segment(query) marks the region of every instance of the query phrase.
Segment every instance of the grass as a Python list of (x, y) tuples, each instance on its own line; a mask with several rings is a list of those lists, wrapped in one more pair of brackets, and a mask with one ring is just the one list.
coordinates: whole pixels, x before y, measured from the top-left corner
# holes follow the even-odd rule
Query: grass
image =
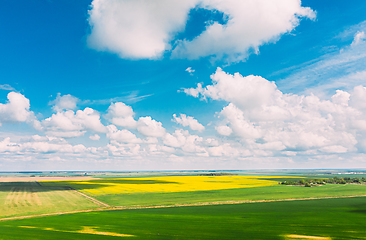
[(291, 239), (290, 235), (321, 237), (325, 239), (363, 239), (366, 235), (366, 197), (357, 198), (308, 200), (285, 202), (253, 203), (230, 205), (205, 206), (153, 209), (147, 209), (84, 213), (0, 222), (0, 239), (117, 239), (117, 234), (121, 238), (133, 235), (132, 239)]
[(41, 186), (35, 182), (0, 182), (0, 218), (8, 217), (50, 213), (71, 211), (89, 209), (98, 207), (99, 206), (74, 191), (65, 189), (65, 188), (56, 186), (50, 187)]

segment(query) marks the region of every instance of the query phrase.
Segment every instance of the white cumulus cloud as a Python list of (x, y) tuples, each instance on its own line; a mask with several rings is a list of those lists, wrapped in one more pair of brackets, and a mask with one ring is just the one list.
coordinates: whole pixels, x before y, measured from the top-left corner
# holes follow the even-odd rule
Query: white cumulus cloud
[(72, 110), (76, 109), (77, 105), (77, 104), (79, 101), (79, 99), (69, 94), (65, 95), (60, 95), (62, 94), (58, 93), (56, 99), (50, 102), (50, 103), (48, 104), (53, 105), (53, 110), (57, 112), (64, 110)]
[(141, 143), (142, 141), (142, 140), (136, 137), (136, 135), (129, 131), (125, 129), (121, 130), (118, 130), (116, 126), (112, 125), (108, 125), (110, 126), (107, 126), (108, 130), (107, 137), (108, 138), (112, 140), (115, 140), (119, 142), (126, 143)]
[(166, 128), (162, 127), (162, 123), (157, 121), (153, 119), (149, 116), (144, 117), (140, 117), (137, 121), (134, 118), (135, 113), (131, 107), (121, 102), (115, 102), (117, 103), (112, 103), (109, 107), (105, 116), (110, 122), (117, 126), (124, 127), (130, 129), (137, 129), (137, 131), (143, 135), (148, 138), (153, 138), (160, 137), (164, 136)]
[(8, 102), (4, 104), (0, 103), (0, 127), (2, 122), (25, 122), (31, 125), (36, 129), (39, 130), (42, 128), (40, 123), (36, 118), (34, 114), (30, 109), (30, 101), (23, 95), (19, 93), (13, 92), (11, 92), (7, 94)]
[(84, 145), (80, 144), (72, 145), (70, 144), (62, 138), (58, 138), (45, 136), (34, 135), (28, 139), (27, 138), (17, 143), (10, 141), (10, 138), (7, 138), (0, 142), (0, 153), (5, 152), (21, 152), (22, 154), (41, 153), (82, 153), (88, 151), (88, 150)]
[(162, 123), (155, 120), (148, 116), (149, 117), (140, 117), (138, 121), (137, 130), (142, 134), (145, 136), (150, 137), (160, 137), (164, 136), (165, 132), (165, 128), (163, 126), (162, 128)]
[(6, 138), (0, 142), (0, 152), (15, 152), (21, 150), (21, 146), (18, 144), (14, 142), (11, 142), (10, 137), (8, 137)]
[(226, 25), (215, 22), (206, 23), (207, 27), (200, 35), (191, 40), (182, 39), (176, 42), (171, 57), (194, 59), (207, 56), (212, 56), (223, 59), (228, 62), (235, 62), (244, 60), (250, 52), (258, 52), (258, 47), (264, 44), (277, 41), (281, 35), (292, 31), (299, 23), (301, 18), (315, 19), (316, 15), (310, 8), (302, 7), (300, 0), (247, 0), (243, 1), (231, 0), (162, 0), (158, 1), (140, 0), (93, 0), (88, 20), (91, 30), (88, 40), (89, 47), (101, 51), (107, 51), (118, 54), (121, 58), (140, 59), (152, 59), (161, 57), (164, 52), (173, 48), (170, 43), (178, 32), (182, 32), (185, 28), (191, 8), (199, 7), (211, 11), (219, 11), (223, 13), (226, 20)]
[(7, 96), (8, 100), (8, 102), (4, 104), (0, 103), (0, 121), (5, 121), (24, 122), (28, 120), (32, 113), (29, 109), (30, 109), (30, 103), (28, 99), (23, 95), (19, 93), (14, 92), (10, 92)]
[(42, 121), (42, 124), (50, 134), (52, 133), (53, 135), (63, 137), (73, 137), (80, 136), (84, 134), (86, 130), (89, 130), (102, 133), (107, 132), (107, 128), (102, 124), (100, 120), (100, 116), (98, 112), (88, 107), (83, 110), (79, 110), (75, 112), (71, 110), (64, 111), (55, 113), (50, 117)]
[(97, 134), (89, 136), (90, 139), (96, 141), (98, 141), (100, 138), (101, 137)]
[(178, 118), (175, 113), (173, 116), (174, 119), (172, 120), (174, 121), (179, 124), (180, 124), (185, 127), (188, 126), (189, 126), (191, 130), (196, 130), (200, 132), (201, 132), (206, 128), (201, 124), (197, 121), (197, 120), (190, 116), (186, 116), (185, 114), (180, 114), (180, 115)]
[(193, 153), (200, 152), (205, 152), (205, 150), (201, 145), (202, 141), (203, 143), (203, 138), (196, 135), (191, 135), (187, 130), (179, 129), (181, 130), (177, 130), (172, 134), (167, 133), (164, 137), (164, 144), (169, 147), (180, 148), (182, 151), (187, 152)]
[(225, 125), (221, 126), (219, 126), (215, 127), (215, 128), (218, 133), (219, 134), (224, 136), (228, 136), (234, 131), (231, 128)]
[(244, 60), (250, 51), (259, 52), (259, 46), (269, 42), (276, 42), (282, 34), (292, 31), (299, 23), (301, 17), (306, 17), (311, 19), (315, 19), (315, 13), (309, 8), (301, 7), (301, 1), (285, 0), (272, 1), (260, 0), (251, 1), (251, 0), (244, 1), (228, 0), (207, 0), (202, 2), (202, 7), (211, 10), (217, 10), (224, 13), (228, 19), (226, 24), (221, 24), (215, 21), (211, 25), (207, 26), (205, 31), (191, 41), (187, 40), (180, 41), (177, 46), (173, 51), (173, 57), (181, 58), (196, 59), (207, 56), (215, 56), (215, 58), (225, 58), (227, 62), (235, 62)]
[(134, 113), (132, 107), (131, 107), (127, 105), (122, 102), (115, 102), (117, 103), (112, 103), (109, 107), (107, 111), (106, 118), (107, 118), (111, 121), (110, 122), (118, 126), (120, 126), (128, 128), (133, 129), (137, 127), (137, 122), (134, 118)]
[[(254, 154), (266, 155), (271, 154), (275, 151), (282, 151), (287, 152), (292, 151), (312, 154), (321, 153), (341, 153), (357, 151), (357, 142), (363, 142), (366, 125), (365, 117), (366, 111), (366, 88), (362, 86), (357, 86), (350, 92), (339, 90), (328, 100), (322, 100), (313, 94), (307, 95), (284, 94), (278, 90), (275, 84), (263, 78), (255, 76), (244, 77), (237, 73), (233, 75), (224, 72), (220, 68), (211, 76), (213, 84), (205, 87), (199, 86), (195, 89), (186, 89), (185, 92), (196, 97), (209, 98), (217, 100), (223, 100), (229, 103), (220, 113), (222, 121), (216, 129), (220, 135), (241, 139), (243, 146)], [(222, 145), (213, 149), (215, 154), (221, 155)]]
[(180, 1), (174, 0), (161, 0), (157, 1), (141, 0), (94, 0), (91, 5), (91, 9), (89, 12), (89, 23), (91, 27), (91, 33), (88, 37), (88, 44), (90, 47), (100, 51), (109, 51), (117, 54), (122, 58), (130, 58), (134, 59), (143, 58), (152, 59), (160, 57), (167, 50), (171, 48), (170, 43), (175, 33), (184, 29), (188, 16), (189, 9), (195, 7), (197, 0), (191, 0)]

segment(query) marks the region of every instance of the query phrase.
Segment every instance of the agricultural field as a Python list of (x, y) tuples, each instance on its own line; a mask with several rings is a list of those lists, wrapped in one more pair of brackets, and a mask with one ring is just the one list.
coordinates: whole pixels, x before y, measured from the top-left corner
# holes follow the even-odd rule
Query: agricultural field
[(137, 193), (158, 193), (181, 192), (202, 191), (206, 191), (226, 189), (232, 189), (258, 187), (270, 186), (277, 185), (276, 177), (271, 177), (271, 180), (265, 179), (269, 177), (242, 176), (230, 175), (228, 176), (172, 176), (160, 177), (138, 178), (124, 178), (112, 179), (90, 180), (64, 181), (43, 181), (40, 183), (44, 186), (69, 186), (82, 192), (96, 196), (110, 194)]
[(324, 240), (355, 239), (364, 239), (366, 235), (366, 197), (357, 198), (308, 200), (259, 203), (251, 203), (228, 205), (202, 206), (171, 208), (139, 209), (81, 213), (21, 220), (0, 222), (0, 239), (121, 239), (125, 238), (138, 239), (283, 239), (320, 239)]
[(57, 186), (51, 187), (40, 186), (37, 182), (0, 182), (0, 218), (8, 217), (32, 215), (35, 214), (43, 214), (59, 212), (64, 212), (82, 210), (95, 208), (99, 207), (99, 205), (89, 200), (76, 191)]
[[(364, 222), (366, 209), (366, 184), (322, 184), (310, 187), (279, 184), (285, 181), (313, 181), (308, 177), (297, 176), (208, 174), (168, 176), (159, 173), (154, 176), (135, 176), (119, 178), (108, 177), (96, 179), (74, 176), (53, 178), (49, 176), (23, 178), (29, 182), (0, 182), (0, 239), (113, 239), (122, 238), (145, 239), (235, 239), (253, 239), (364, 239), (366, 226)], [(40, 182), (30, 181), (34, 179)]]
[(301, 198), (340, 197), (358, 195), (366, 195), (366, 184), (330, 184), (309, 188), (294, 186), (278, 185), (279, 181), (305, 179), (300, 177), (276, 176), (248, 176), (232, 175), (230, 176), (179, 176), (131, 178), (107, 179), (84, 180), (70, 181), (41, 181), (42, 186), (57, 186), (61, 187), (66, 186), (76, 189), (111, 206), (143, 206), (166, 205), (187, 204), (207, 202), (244, 201), (273, 200)]

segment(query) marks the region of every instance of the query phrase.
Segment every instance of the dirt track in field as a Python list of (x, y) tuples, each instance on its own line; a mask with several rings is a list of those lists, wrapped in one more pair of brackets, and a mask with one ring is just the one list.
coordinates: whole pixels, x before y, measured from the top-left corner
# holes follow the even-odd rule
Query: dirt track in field
[(76, 193), (81, 195), (91, 201), (101, 206), (108, 207), (109, 207), (111, 206), (107, 204), (100, 201), (85, 194), (70, 187), (69, 188), (70, 190)]
[[(143, 209), (166, 208), (182, 207), (197, 206), (220, 205), (233, 204), (254, 203), (271, 202), (294, 201), (306, 200), (327, 199), (349, 198), (356, 197), (366, 197), (366, 195), (353, 195), (349, 196), (339, 196), (331, 197), (295, 198), (287, 199), (265, 200), (253, 200), (231, 201), (222, 201), (210, 202), (194, 203), (182, 204), (166, 205), (144, 206), (133, 206), (129, 207), (127, 206), (105, 207), (98, 208), (94, 209), (63, 212), (53, 213), (34, 215), (23, 216), (15, 217), (1, 218), (0, 221), (7, 221), (12, 220), (25, 219), (39, 217), (54, 216), (59, 215), (79, 213), (94, 212), (100, 211), (123, 210)], [(103, 203), (95, 199), (97, 201), (101, 203), (106, 206), (110, 206)]]

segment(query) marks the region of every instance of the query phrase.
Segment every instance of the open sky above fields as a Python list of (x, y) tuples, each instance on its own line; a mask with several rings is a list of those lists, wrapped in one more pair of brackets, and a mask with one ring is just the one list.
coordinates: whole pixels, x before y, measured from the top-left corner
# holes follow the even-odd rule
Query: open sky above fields
[(366, 2), (361, 0), (346, 1), (330, 0), (319, 1), (315, 0), (252, 0), (158, 0), (77, 0), (48, 1), (36, 0), (2, 0), (0, 9), (0, 170), (5, 171), (46, 170), (116, 170), (231, 169), (285, 168), (366, 168)]

